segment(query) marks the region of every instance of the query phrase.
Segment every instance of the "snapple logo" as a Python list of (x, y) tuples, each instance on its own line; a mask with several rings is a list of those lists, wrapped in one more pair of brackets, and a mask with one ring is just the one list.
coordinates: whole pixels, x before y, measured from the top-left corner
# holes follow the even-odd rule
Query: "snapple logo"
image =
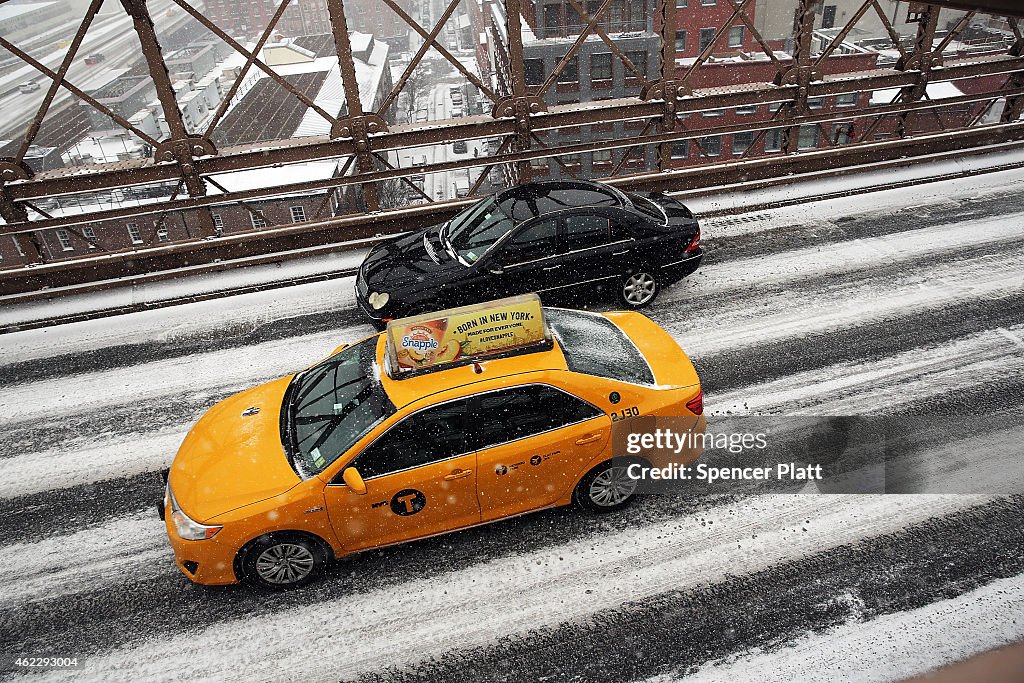
[(420, 351), (429, 350), (436, 350), (438, 347), (438, 342), (432, 338), (422, 339), (424, 338), (416, 338), (408, 336), (403, 336), (401, 344), (403, 348), (412, 348)]

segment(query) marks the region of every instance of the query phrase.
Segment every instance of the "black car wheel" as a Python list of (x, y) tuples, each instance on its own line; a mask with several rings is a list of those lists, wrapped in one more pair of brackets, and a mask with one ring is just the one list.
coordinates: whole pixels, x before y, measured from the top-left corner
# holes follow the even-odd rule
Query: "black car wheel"
[(655, 274), (649, 270), (639, 270), (624, 277), (620, 284), (619, 294), (621, 302), (628, 308), (637, 309), (645, 307), (655, 299), (660, 289), (658, 280)]
[(261, 536), (247, 547), (241, 561), (242, 578), (252, 584), (273, 589), (293, 588), (306, 584), (322, 570), (326, 563), (326, 555), (321, 547), (315, 541), (300, 534), (282, 533), (272, 533)]
[(597, 512), (610, 512), (621, 509), (630, 504), (635, 496), (637, 481), (628, 476), (626, 463), (618, 461), (606, 461), (593, 469), (582, 478), (574, 492), (574, 498), (577, 504), (589, 510)]

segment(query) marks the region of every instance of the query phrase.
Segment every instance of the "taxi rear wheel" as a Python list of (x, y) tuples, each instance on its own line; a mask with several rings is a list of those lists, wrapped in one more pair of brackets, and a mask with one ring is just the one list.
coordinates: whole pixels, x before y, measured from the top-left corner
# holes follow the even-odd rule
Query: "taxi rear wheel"
[(637, 481), (628, 477), (626, 464), (618, 461), (614, 462), (608, 461), (596, 467), (585, 475), (578, 484), (573, 497), (579, 505), (589, 510), (597, 512), (609, 512), (621, 509), (630, 504), (635, 496)]
[(247, 546), (241, 559), (241, 568), (244, 580), (252, 584), (273, 589), (281, 589), (297, 587), (309, 583), (326, 565), (326, 555), (318, 543), (304, 535), (285, 533), (271, 533), (260, 537)]

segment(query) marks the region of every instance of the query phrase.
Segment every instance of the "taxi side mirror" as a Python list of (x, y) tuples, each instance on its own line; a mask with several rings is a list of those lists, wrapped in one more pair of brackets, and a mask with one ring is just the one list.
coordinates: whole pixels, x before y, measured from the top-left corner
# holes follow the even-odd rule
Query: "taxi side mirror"
[(353, 467), (348, 467), (342, 471), (342, 478), (346, 485), (359, 495), (365, 495), (367, 492), (367, 487), (359, 472)]

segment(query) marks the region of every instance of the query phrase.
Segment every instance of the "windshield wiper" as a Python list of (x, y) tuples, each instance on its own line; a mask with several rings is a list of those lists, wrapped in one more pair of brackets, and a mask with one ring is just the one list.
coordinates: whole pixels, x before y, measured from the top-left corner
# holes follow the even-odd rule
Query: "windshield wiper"
[(445, 224), (439, 232), (439, 236), (441, 243), (445, 250), (453, 260), (455, 260), (466, 265), (457, 255), (448, 237), (448, 229), (450, 226), (450, 221)]

